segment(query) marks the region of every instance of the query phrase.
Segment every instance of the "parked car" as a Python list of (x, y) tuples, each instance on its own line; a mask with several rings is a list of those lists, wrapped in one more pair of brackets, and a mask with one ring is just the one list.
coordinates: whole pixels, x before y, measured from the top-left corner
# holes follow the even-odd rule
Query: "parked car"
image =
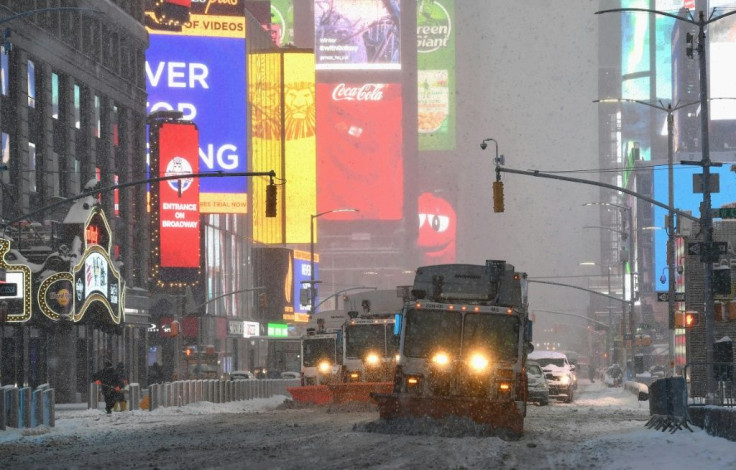
[(541, 406), (547, 405), (549, 402), (549, 387), (548, 385), (542, 369), (538, 363), (534, 361), (527, 361), (526, 365), (527, 383), (527, 401), (530, 402), (537, 403)]
[(557, 351), (535, 351), (529, 354), (528, 359), (535, 361), (539, 364), (544, 372), (549, 388), (549, 394), (550, 398), (555, 398), (564, 400), (564, 402), (569, 403), (573, 402), (575, 388), (574, 367), (569, 364), (567, 357), (564, 353)]
[(302, 375), (298, 372), (290, 371), (283, 371), (285, 372), (281, 372), (281, 378), (284, 379), (300, 379)]
[(252, 372), (248, 371), (234, 371), (230, 373), (230, 380), (251, 380), (256, 378), (254, 374)]

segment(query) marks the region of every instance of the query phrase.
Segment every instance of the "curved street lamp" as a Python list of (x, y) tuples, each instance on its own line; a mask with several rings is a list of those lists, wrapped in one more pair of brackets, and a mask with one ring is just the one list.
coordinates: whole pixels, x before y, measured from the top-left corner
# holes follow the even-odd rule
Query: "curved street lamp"
[(341, 208), (326, 211), (311, 215), (310, 222), (310, 278), (309, 283), (310, 315), (315, 313), (315, 300), (316, 296), (315, 294), (316, 290), (315, 285), (316, 281), (314, 276), (315, 272), (314, 265), (314, 233), (315, 219), (330, 213), (347, 212), (359, 212), (359, 210), (354, 208)]

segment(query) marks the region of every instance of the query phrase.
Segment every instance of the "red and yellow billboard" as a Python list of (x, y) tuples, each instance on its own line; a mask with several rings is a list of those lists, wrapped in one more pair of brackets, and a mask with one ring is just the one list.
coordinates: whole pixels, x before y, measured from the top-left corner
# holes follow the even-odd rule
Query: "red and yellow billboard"
[[(317, 111), (317, 123), (319, 130), (317, 145), (318, 162), (317, 171), (318, 184), (321, 189), (318, 194), (318, 211), (322, 212), (340, 208), (356, 208), (361, 211), (354, 214), (356, 218), (374, 220), (399, 220), (403, 218), (402, 106), (401, 85), (396, 83), (365, 82), (318, 83), (317, 88), (317, 99), (320, 105)], [(325, 215), (325, 219), (339, 217), (339, 213)]]
[[(253, 171), (267, 171), (274, 169), (288, 182), (288, 186), (278, 185), (278, 217), (268, 218), (262, 213), (253, 211), (254, 240), (265, 244), (308, 243), (310, 235), (310, 216), (316, 211), (316, 139), (314, 54), (307, 51), (284, 52), (252, 53), (249, 57), (249, 98), (252, 113), (251, 126), (252, 145), (251, 162)], [(253, 207), (264, 207), (266, 187), (269, 182), (269, 178), (253, 179)]]

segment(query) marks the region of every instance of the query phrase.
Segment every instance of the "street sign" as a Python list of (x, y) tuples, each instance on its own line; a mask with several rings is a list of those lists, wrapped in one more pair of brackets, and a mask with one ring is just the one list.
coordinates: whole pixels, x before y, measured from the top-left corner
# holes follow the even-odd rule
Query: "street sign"
[(701, 252), (701, 243), (699, 242), (689, 242), (687, 247), (688, 251), (688, 255), (699, 255)]
[[(657, 292), (657, 300), (662, 302), (666, 302), (669, 301), (669, 293), (667, 292)], [(682, 302), (686, 301), (686, 294), (683, 292), (676, 292), (675, 295), (675, 301), (678, 302)]]
[(687, 249), (688, 255), (699, 255), (701, 262), (718, 262), (720, 256), (728, 254), (728, 246), (727, 242), (711, 242), (710, 249), (708, 249), (708, 244), (703, 242), (689, 242)]
[(712, 216), (718, 218), (736, 218), (736, 207), (731, 208), (720, 208), (712, 209)]
[(0, 283), (0, 297), (13, 297), (17, 296), (17, 283)]

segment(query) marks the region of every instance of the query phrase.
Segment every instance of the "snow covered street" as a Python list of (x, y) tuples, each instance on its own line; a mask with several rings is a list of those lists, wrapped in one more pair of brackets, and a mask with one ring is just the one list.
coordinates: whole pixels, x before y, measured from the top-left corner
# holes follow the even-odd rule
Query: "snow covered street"
[(218, 404), (202, 402), (178, 408), (106, 414), (99, 410), (57, 410), (56, 427), (0, 431), (0, 468), (161, 468), (336, 469), (359, 468), (392, 469), (500, 468), (513, 469), (668, 469), (736, 469), (736, 443), (708, 435), (696, 427), (695, 432), (681, 431), (671, 434), (644, 428), (649, 415), (648, 402), (637, 402), (635, 395), (621, 389), (581, 380), (577, 398), (573, 404), (554, 402), (547, 406), (530, 406), (525, 423), (525, 434), (520, 440), (507, 440), (497, 437), (449, 437), (434, 429), (415, 428), (410, 434), (377, 432), (378, 414), (363, 403), (334, 406), (298, 406), (282, 397)]

